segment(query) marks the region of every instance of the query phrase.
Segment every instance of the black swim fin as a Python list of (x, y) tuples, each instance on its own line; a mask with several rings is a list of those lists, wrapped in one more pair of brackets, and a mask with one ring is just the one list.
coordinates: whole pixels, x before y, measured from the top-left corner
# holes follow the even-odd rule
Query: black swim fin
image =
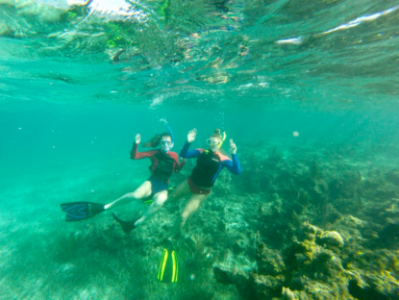
[(122, 229), (126, 234), (130, 232), (136, 228), (135, 223), (137, 220), (137, 219), (130, 221), (125, 221), (116, 216), (115, 213), (112, 213), (113, 218), (121, 225)]
[(176, 283), (178, 279), (178, 260), (176, 251), (174, 249), (172, 242), (168, 239), (166, 239), (158, 271), (157, 279), (165, 283)]
[(90, 218), (104, 211), (105, 211), (104, 206), (104, 204), (100, 204), (91, 202), (73, 202), (69, 203), (65, 203), (61, 204), (61, 209), (68, 214), (66, 214), (66, 219), (65, 219), (67, 222), (72, 221), (78, 221)]

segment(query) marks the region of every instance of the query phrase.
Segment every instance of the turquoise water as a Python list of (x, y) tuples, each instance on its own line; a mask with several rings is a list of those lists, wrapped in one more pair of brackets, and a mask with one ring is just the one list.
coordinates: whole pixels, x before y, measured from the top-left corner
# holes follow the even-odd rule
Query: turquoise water
[[(0, 193), (0, 259), (0, 299), (351, 299), (398, 299), (399, 279), (398, 255), (399, 189), (398, 48), (398, 1), (288, 1), (231, 1), (222, 6), (212, 1), (131, 1), (125, 14), (96, 9), (98, 3), (73, 5), (60, 1), (0, 1)], [(176, 141), (173, 151), (179, 152), (192, 128), (199, 130), (194, 147), (206, 147), (205, 141), (215, 128), (224, 128), (237, 145), (243, 173), (236, 177), (223, 170), (211, 195), (197, 213), (188, 220), (177, 242), (180, 270), (179, 283), (167, 285), (155, 280), (162, 251), (161, 240), (183, 208), (183, 203), (167, 203), (158, 215), (129, 235), (123, 234), (108, 212), (82, 222), (66, 223), (59, 205), (64, 202), (85, 201), (108, 203), (133, 190), (149, 177), (149, 160), (131, 161), (130, 152), (136, 132), (148, 141), (154, 134), (164, 132), (166, 122), (173, 130)], [(302, 265), (293, 245), (302, 241), (306, 228), (303, 221), (318, 227), (320, 232), (338, 231), (346, 244), (338, 249), (317, 236), (313, 249), (303, 253), (311, 260)], [(315, 271), (311, 267), (315, 253), (326, 253), (342, 264), (339, 275), (328, 268)], [(146, 207), (138, 202), (114, 210), (123, 218), (144, 212)], [(187, 178), (195, 164), (194, 160), (171, 178), (174, 187)], [(274, 259), (281, 256), (285, 266), (280, 272)], [(263, 275), (273, 277), (274, 287), (262, 281)], [(294, 298), (282, 293), (283, 286), (294, 292)], [(219, 275), (218, 269), (228, 270), (225, 277)], [(330, 278), (342, 278), (336, 286)], [(291, 251), (298, 260), (293, 264)], [(294, 278), (305, 278), (301, 284)], [(228, 153), (228, 142), (223, 149)]]

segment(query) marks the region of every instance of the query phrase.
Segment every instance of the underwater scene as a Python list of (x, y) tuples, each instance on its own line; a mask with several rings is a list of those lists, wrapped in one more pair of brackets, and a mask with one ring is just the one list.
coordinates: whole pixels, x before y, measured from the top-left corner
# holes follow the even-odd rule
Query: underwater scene
[(251, 299), (294, 300), (339, 299), (380, 300), (399, 299), (399, 0), (105, 0), (0, 0), (0, 299)]

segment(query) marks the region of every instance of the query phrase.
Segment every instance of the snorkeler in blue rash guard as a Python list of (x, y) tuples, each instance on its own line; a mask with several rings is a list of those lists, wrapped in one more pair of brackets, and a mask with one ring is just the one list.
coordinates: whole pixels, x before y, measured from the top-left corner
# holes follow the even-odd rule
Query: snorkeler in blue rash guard
[(206, 141), (210, 147), (210, 150), (201, 149), (189, 150), (188, 149), (192, 143), (186, 142), (179, 155), (183, 158), (194, 158), (198, 157), (197, 164), (192, 173), (189, 179), (196, 185), (200, 187), (211, 188), (214, 184), (221, 170), (225, 167), (232, 173), (237, 175), (241, 173), (240, 165), (236, 154), (232, 153), (232, 160), (218, 151), (221, 145), (217, 138), (214, 140), (216, 135), (217, 136), (221, 134), (218, 130)]
[(241, 173), (241, 168), (236, 154), (237, 148), (233, 140), (230, 140), (230, 151), (232, 159), (220, 153), (219, 150), (225, 139), (225, 133), (221, 134), (218, 128), (207, 140), (208, 150), (202, 149), (188, 150), (191, 144), (196, 139), (196, 129), (192, 129), (188, 134), (187, 141), (180, 153), (181, 158), (197, 158), (197, 164), (194, 168), (189, 178), (178, 186), (170, 199), (177, 200), (188, 195), (191, 195), (187, 203), (168, 238), (171, 238), (177, 234), (184, 225), (187, 220), (200, 206), (208, 197), (215, 182), (221, 170), (225, 167), (232, 173), (238, 175)]

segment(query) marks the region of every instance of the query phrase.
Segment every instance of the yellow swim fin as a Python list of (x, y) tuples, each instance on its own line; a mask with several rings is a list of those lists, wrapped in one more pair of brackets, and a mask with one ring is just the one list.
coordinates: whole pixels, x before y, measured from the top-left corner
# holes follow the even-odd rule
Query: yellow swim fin
[(176, 283), (178, 279), (178, 260), (176, 251), (174, 250), (172, 242), (170, 240), (166, 240), (166, 245), (164, 246), (162, 255), (158, 271), (157, 279), (165, 283)]

